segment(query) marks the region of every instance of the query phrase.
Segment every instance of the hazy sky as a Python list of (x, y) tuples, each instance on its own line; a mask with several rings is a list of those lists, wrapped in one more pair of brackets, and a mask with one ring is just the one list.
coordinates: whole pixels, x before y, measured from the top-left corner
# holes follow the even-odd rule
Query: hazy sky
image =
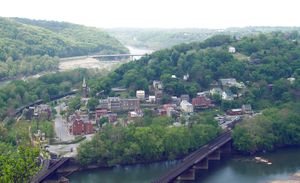
[(1, 0), (0, 7), (0, 16), (7, 17), (21, 17), (39, 19), (65, 21), (92, 26), (105, 28), (116, 27), (136, 27), (147, 28), (151, 27), (162, 28), (221, 28), (232, 27), (255, 26), (300, 26), (300, 1), (296, 0)]

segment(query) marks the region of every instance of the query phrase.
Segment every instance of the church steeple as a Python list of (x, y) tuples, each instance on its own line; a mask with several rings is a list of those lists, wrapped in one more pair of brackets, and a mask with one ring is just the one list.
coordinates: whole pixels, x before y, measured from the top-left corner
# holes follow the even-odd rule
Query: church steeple
[(82, 92), (83, 98), (87, 98), (88, 96), (88, 89), (89, 91), (86, 81), (84, 76), (82, 86), (82, 90), (83, 94)]
[(87, 87), (86, 81), (84, 76), (83, 81), (82, 87), (85, 88)]

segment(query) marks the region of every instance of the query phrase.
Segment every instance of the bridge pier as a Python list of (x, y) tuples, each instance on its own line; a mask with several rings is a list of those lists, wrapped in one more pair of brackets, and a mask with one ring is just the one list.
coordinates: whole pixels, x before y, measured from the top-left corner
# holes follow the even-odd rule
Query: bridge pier
[(189, 169), (181, 174), (181, 175), (177, 177), (177, 180), (180, 181), (190, 181), (195, 180), (195, 173), (196, 173), (194, 168), (191, 168)]
[(220, 153), (221, 155), (220, 151), (221, 153), (220, 149), (218, 149), (212, 152), (212, 153), (208, 155), (208, 160), (220, 160)]
[(230, 140), (229, 142), (228, 142), (222, 146), (221, 145), (220, 151), (221, 149), (221, 153), (223, 153), (227, 154), (231, 153), (232, 143)]
[(194, 167), (196, 170), (201, 169), (208, 169), (209, 165), (209, 162), (207, 157), (205, 158), (199, 162), (194, 165)]

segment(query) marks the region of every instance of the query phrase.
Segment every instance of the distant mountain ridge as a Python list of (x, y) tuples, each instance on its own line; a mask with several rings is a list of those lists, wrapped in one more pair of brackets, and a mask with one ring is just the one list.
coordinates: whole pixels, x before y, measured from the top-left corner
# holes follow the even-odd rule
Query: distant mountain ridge
[(300, 27), (275, 27), (261, 26), (259, 27), (233, 27), (225, 29), (211, 29), (189, 28), (168, 29), (152, 28), (120, 28), (106, 29), (108, 32), (119, 40), (125, 45), (148, 48), (157, 50), (165, 48), (170, 48), (175, 45), (185, 43), (190, 43), (196, 41), (203, 41), (208, 38), (215, 35), (220, 34), (230, 35), (240, 37), (246, 36), (250, 34), (268, 33), (276, 31), (288, 32), (293, 31), (299, 31)]
[(20, 18), (6, 18), (0, 17), (0, 61), (4, 61), (11, 57), (13, 61), (21, 59), (25, 56), (40, 55), (45, 55), (62, 57), (77, 56), (93, 53), (101, 53), (105, 54), (110, 53), (128, 53), (128, 49), (123, 46), (119, 41), (100, 29), (74, 24), (64, 22), (60, 22), (39, 20), (35, 20)]

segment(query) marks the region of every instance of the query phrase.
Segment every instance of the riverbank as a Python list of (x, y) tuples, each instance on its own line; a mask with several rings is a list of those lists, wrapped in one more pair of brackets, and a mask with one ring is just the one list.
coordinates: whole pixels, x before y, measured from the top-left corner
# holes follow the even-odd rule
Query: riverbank
[(296, 173), (295, 173), (292, 175), (291, 176), (289, 179), (285, 180), (276, 180), (268, 182), (270, 183), (300, 183), (300, 171)]
[[(293, 148), (289, 147), (275, 150), (275, 151), (263, 153), (264, 152), (258, 153), (253, 156), (248, 156), (236, 154), (232, 155), (229, 157), (221, 158), (221, 161), (211, 161), (209, 170), (203, 170), (198, 173), (196, 182), (207, 183), (220, 183), (224, 182), (237, 183), (260, 183), (264, 182), (273, 183), (294, 183), (299, 182), (298, 177), (300, 170), (300, 147)], [(78, 171), (69, 176), (70, 181), (76, 183), (109, 182), (140, 183), (149, 182), (165, 173), (179, 162), (177, 159), (173, 161), (166, 161), (146, 164), (128, 165), (117, 166), (110, 168), (100, 168)], [(272, 161), (272, 165), (268, 165), (264, 163), (258, 163), (254, 160), (256, 155)], [(289, 182), (274, 182), (276, 181), (291, 181)]]

